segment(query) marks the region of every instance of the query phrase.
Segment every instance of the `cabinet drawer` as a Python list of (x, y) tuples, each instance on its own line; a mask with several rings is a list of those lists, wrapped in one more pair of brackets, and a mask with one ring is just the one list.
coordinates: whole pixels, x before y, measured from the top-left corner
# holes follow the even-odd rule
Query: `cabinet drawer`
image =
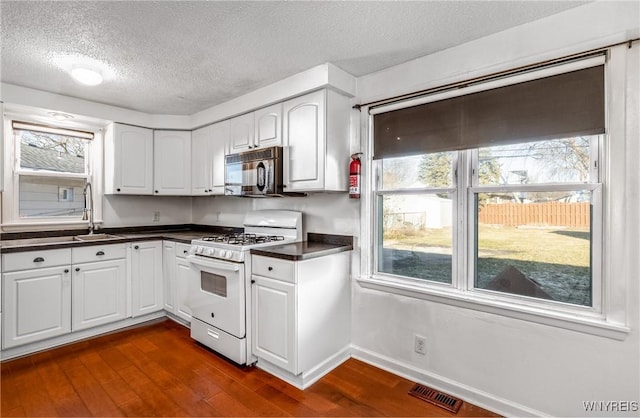
[(126, 244), (96, 245), (95, 246), (72, 248), (72, 260), (73, 264), (106, 260), (109, 260), (122, 258), (126, 258)]
[(274, 258), (254, 255), (252, 258), (252, 274), (253, 274), (284, 281), (292, 283), (296, 283), (295, 276), (294, 262)]
[(36, 251), (30, 251), (18, 253), (2, 254), (2, 264), (4, 272), (39, 268), (61, 266), (71, 264), (71, 249), (60, 249)]
[(185, 258), (188, 254), (188, 252), (191, 246), (190, 244), (176, 243), (175, 247), (176, 249), (176, 257)]

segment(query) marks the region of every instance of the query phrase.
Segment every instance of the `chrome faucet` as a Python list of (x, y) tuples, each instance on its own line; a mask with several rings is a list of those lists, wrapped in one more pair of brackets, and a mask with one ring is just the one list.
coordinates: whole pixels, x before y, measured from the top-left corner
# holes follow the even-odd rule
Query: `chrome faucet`
[[(85, 203), (85, 207), (83, 213), (82, 220), (89, 220), (89, 234), (92, 234), (94, 231), (94, 206), (92, 190), (92, 186), (90, 182), (87, 182), (83, 190), (83, 192)], [(90, 205), (90, 209), (87, 208), (87, 194), (89, 197)]]

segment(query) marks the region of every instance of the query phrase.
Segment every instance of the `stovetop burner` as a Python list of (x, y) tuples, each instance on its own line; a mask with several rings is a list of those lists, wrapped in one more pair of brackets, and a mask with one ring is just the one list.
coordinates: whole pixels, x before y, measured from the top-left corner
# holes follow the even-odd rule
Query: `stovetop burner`
[(233, 245), (247, 245), (258, 244), (276, 241), (283, 241), (286, 237), (275, 235), (259, 235), (251, 233), (241, 233), (239, 234), (223, 235), (217, 236), (203, 237), (202, 241), (222, 243)]

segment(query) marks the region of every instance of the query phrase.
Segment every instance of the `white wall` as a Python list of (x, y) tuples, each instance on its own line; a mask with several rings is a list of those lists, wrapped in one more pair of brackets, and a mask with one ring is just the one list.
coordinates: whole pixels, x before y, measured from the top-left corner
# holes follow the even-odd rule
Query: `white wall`
[[(191, 198), (187, 197), (134, 196), (112, 195), (106, 195), (103, 200), (103, 227), (139, 226), (152, 225), (191, 224)], [(156, 211), (160, 212), (159, 222), (153, 222), (153, 213)]]
[[(640, 189), (637, 162), (639, 156), (638, 62), (630, 62), (636, 67), (627, 77), (626, 115), (614, 115), (625, 120), (625, 133), (615, 138), (626, 152), (611, 170), (620, 182), (609, 189), (618, 207), (611, 209), (610, 242), (619, 243), (609, 275), (620, 277), (627, 290), (627, 324), (633, 331), (622, 341), (573, 331), (362, 287), (354, 282), (353, 293), (352, 342), (356, 356), (414, 379), (429, 383), (501, 413), (511, 415), (587, 416), (582, 401), (640, 401), (640, 287), (639, 283)], [(358, 80), (360, 102), (383, 98), (579, 52), (638, 37), (640, 31), (639, 2), (614, 3), (600, 2), (587, 5), (367, 76)], [(413, 352), (413, 334), (426, 336), (428, 354), (424, 357)], [(637, 61), (640, 45), (636, 44), (628, 60)], [(613, 96), (624, 98), (624, 86), (608, 86), (620, 89)], [(620, 415), (637, 416), (637, 412), (616, 412)], [(367, 133), (363, 131), (362, 145), (367, 143)], [(591, 414), (601, 416), (607, 413), (598, 411)], [(610, 288), (609, 293), (616, 293), (620, 289)]]
[(295, 210), (303, 212), (303, 233), (305, 237), (307, 232), (344, 235), (359, 235), (359, 224), (360, 204), (358, 200), (349, 199), (347, 193), (317, 193), (302, 197), (264, 198), (218, 197), (198, 197), (193, 199), (193, 223), (200, 224), (241, 227), (244, 214), (249, 210), (272, 209), (280, 209)]

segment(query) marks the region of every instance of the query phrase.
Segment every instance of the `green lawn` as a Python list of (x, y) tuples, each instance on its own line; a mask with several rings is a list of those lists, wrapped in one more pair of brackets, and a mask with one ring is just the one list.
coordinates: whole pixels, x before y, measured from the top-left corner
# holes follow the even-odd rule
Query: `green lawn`
[[(590, 239), (589, 230), (584, 228), (522, 228), (486, 225), (480, 225), (478, 229), (478, 245), (476, 286), (482, 288), (508, 266), (514, 267), (536, 283), (555, 300), (570, 303), (589, 306), (591, 302)], [(427, 229), (422, 231), (400, 230), (389, 231), (385, 234), (381, 270), (389, 273), (429, 280), (444, 282), (451, 282), (451, 228)]]

